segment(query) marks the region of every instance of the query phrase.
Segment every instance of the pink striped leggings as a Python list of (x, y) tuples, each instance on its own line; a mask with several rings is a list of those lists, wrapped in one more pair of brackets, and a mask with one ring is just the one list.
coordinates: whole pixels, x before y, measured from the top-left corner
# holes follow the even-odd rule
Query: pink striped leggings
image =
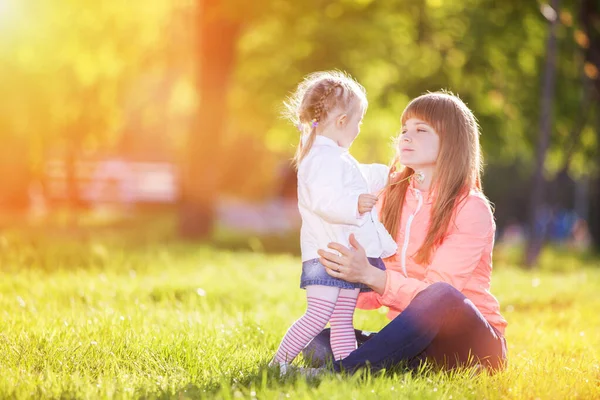
[(306, 287), (307, 301), (307, 309), (304, 315), (289, 328), (280, 345), (272, 362), (281, 363), (291, 362), (308, 343), (324, 329), (329, 321), (331, 329), (331, 347), (335, 360), (343, 359), (356, 349), (356, 340), (353, 325), (353, 315), (360, 289), (343, 289), (335, 287), (316, 285), (310, 285)]

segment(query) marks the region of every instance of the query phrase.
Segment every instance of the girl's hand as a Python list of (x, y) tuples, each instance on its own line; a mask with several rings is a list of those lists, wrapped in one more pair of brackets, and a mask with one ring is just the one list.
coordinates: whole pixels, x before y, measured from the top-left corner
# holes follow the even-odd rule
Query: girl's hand
[(374, 195), (370, 194), (361, 194), (358, 199), (358, 211), (360, 215), (371, 211), (376, 204), (378, 199), (378, 197)]
[(326, 271), (330, 276), (350, 282), (366, 283), (366, 277), (370, 269), (373, 268), (368, 261), (365, 250), (358, 242), (353, 234), (351, 234), (349, 240), (353, 249), (350, 249), (338, 243), (330, 243), (328, 247), (337, 251), (342, 255), (339, 256), (330, 252), (322, 250), (318, 250), (318, 254), (321, 256), (319, 260), (327, 269)]

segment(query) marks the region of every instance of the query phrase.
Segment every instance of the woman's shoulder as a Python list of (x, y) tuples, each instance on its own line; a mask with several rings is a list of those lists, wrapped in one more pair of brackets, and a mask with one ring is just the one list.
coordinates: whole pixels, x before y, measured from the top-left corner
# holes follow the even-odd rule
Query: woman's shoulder
[(492, 209), (491, 205), (489, 201), (482, 191), (477, 189), (471, 189), (468, 194), (466, 194), (460, 202), (459, 211), (463, 210), (463, 212), (467, 211), (472, 212), (488, 214), (492, 214)]
[(491, 204), (484, 194), (480, 190), (472, 189), (458, 204), (455, 221), (456, 227), (460, 230), (466, 230), (476, 234), (486, 234), (495, 229), (495, 223)]

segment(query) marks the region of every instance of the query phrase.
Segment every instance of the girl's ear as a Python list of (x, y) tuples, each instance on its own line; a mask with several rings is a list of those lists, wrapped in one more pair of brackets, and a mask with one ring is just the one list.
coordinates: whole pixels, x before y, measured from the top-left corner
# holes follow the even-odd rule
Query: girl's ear
[(338, 129), (342, 129), (347, 123), (348, 118), (346, 114), (343, 114), (337, 118), (336, 122), (336, 126)]

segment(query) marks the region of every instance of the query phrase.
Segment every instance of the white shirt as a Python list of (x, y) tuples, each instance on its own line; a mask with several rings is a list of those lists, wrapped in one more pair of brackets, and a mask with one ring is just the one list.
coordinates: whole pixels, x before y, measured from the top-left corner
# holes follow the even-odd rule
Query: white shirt
[(318, 258), (317, 250), (321, 249), (328, 250), (327, 245), (331, 242), (337, 242), (349, 248), (349, 234), (354, 233), (358, 241), (365, 249), (368, 257), (388, 257), (396, 253), (397, 246), (394, 240), (379, 221), (376, 209), (362, 215), (358, 213), (358, 196), (366, 193), (377, 194), (387, 183), (389, 168), (381, 164), (360, 164), (349, 154), (348, 150), (339, 146), (332, 140), (318, 134), (309, 153), (301, 162), (298, 169), (298, 206), (302, 220), (301, 235), (301, 245), (302, 261)]

